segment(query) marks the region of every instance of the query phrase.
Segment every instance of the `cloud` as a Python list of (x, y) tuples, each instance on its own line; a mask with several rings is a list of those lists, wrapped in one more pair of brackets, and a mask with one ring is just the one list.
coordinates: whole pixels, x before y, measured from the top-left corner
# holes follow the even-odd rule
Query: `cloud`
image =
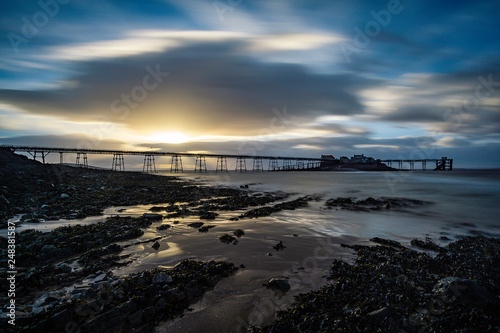
[[(313, 73), (301, 65), (264, 63), (242, 54), (242, 42), (196, 43), (169, 51), (144, 54), (116, 59), (112, 61), (100, 60), (75, 63), (78, 74), (61, 83), (61, 88), (34, 91), (12, 90), (0, 90), (0, 100), (34, 114), (52, 115), (77, 121), (97, 121), (105, 119), (114, 122), (122, 122), (131, 128), (140, 132), (175, 130), (190, 131), (194, 134), (254, 135), (261, 130), (269, 127), (275, 116), (272, 110), (276, 108), (281, 109), (286, 106), (291, 118), (307, 120), (320, 115), (345, 115), (362, 114), (364, 110), (356, 92), (372, 85), (378, 81), (344, 74), (329, 75)], [(169, 74), (156, 84), (150, 73), (152, 69)], [(147, 83), (156, 88), (144, 91), (143, 86), (147, 75)], [(126, 98), (131, 98), (132, 102), (126, 102)], [(115, 112), (120, 106), (122, 111)]]

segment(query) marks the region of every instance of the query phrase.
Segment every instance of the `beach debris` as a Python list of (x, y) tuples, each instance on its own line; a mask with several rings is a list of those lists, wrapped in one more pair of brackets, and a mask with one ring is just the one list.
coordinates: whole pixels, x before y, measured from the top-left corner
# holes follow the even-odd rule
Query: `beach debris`
[(155, 242), (152, 246), (153, 249), (158, 250), (160, 246), (160, 243), (157, 241), (155, 241)]
[(234, 235), (239, 238), (240, 237), (246, 234), (245, 233), (242, 229), (238, 229), (234, 231)]
[(282, 241), (278, 241), (280, 242), (278, 243), (277, 244), (273, 246), (273, 249), (277, 251), (281, 251), (285, 249), (286, 247), (287, 246), (283, 245)]

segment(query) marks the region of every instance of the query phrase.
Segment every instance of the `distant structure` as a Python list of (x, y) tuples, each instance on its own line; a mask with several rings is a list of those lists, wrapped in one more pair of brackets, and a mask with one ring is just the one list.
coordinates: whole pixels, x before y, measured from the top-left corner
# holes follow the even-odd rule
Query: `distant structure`
[[(443, 156), (441, 159), (432, 159), (404, 160), (402, 159), (398, 160), (394, 159), (388, 160), (375, 159), (372, 157), (362, 155), (355, 155), (350, 158), (346, 156), (342, 156), (338, 159), (331, 155), (322, 155), (321, 158), (320, 169), (325, 170), (344, 170), (353, 169), (371, 171), (369, 170), (379, 171), (406, 170), (415, 171), (415, 163), (420, 163), (422, 171), (426, 171), (428, 163), (434, 163), (436, 167), (432, 170), (438, 171), (453, 170), (453, 160)], [(393, 168), (393, 165), (397, 166), (397, 168)], [(404, 168), (406, 164), (409, 168)]]

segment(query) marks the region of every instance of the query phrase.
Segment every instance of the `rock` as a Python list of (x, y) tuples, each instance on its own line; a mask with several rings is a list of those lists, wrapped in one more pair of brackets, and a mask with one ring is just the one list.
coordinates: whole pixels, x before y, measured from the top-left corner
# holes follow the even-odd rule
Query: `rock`
[(45, 245), (41, 248), (41, 252), (43, 253), (46, 252), (50, 252), (54, 251), (55, 247), (54, 245)]
[(238, 230), (234, 231), (234, 235), (238, 237), (240, 237), (246, 234), (244, 232), (242, 229), (236, 229)]
[(200, 219), (212, 220), (216, 218), (218, 215), (217, 213), (211, 212), (202, 212), (204, 213), (200, 214)]
[(290, 285), (287, 278), (271, 278), (268, 282), (267, 286), (270, 288), (275, 289), (277, 289), (284, 292), (289, 290), (290, 289)]
[(278, 243), (277, 244), (273, 246), (273, 250), (274, 249), (277, 251), (281, 251), (285, 249), (287, 247), (283, 245), (282, 241), (278, 241), (280, 242)]
[(391, 313), (390, 309), (387, 307), (383, 307), (383, 308), (367, 313), (369, 314), (367, 315), (376, 320), (382, 320), (385, 318), (390, 317)]
[(171, 226), (168, 224), (163, 224), (159, 226), (158, 225), (157, 230), (161, 231), (162, 230), (166, 230), (170, 228)]
[(193, 228), (197, 229), (203, 226), (205, 224), (202, 222), (196, 222), (188, 224), (188, 226)]
[(51, 324), (53, 330), (59, 332), (59, 331), (63, 332), (65, 328), (67, 324), (67, 323), (71, 322), (72, 318), (72, 313), (69, 309), (65, 309), (53, 315), (50, 320)]
[(153, 249), (158, 250), (160, 246), (160, 243), (157, 241), (155, 241), (155, 242), (152, 246)]
[(228, 234), (225, 234), (219, 237), (220, 242), (224, 242), (223, 243), (236, 245), (238, 242), (238, 241), (235, 237)]
[(155, 309), (152, 307), (148, 307), (143, 310), (143, 321), (146, 323), (153, 321), (155, 317)]
[(98, 275), (93, 281), (93, 283), (98, 283), (106, 280), (107, 279), (107, 275), (103, 273), (103, 274)]
[(154, 307), (156, 312), (160, 312), (164, 310), (166, 307), (167, 302), (166, 302), (165, 298), (160, 298), (156, 303)]
[(169, 284), (173, 282), (173, 277), (163, 272), (159, 272), (154, 275), (152, 280), (154, 284), (158, 284), (163, 283)]
[(144, 213), (143, 216), (145, 218), (152, 221), (161, 220), (163, 219), (163, 216), (160, 214), (148, 213)]
[(72, 270), (71, 266), (69, 266), (69, 265), (65, 263), (62, 263), (56, 267), (62, 272), (65, 273), (70, 273)]
[(143, 322), (143, 310), (139, 310), (129, 316), (129, 322), (131, 327), (136, 327), (140, 326)]
[(272, 253), (268, 253), (265, 255), (269, 256), (273, 256), (273, 254)]
[(444, 295), (451, 299), (455, 299), (469, 306), (476, 306), (483, 307), (490, 303), (495, 303), (495, 299), (491, 295), (486, 289), (475, 281), (471, 280), (454, 277), (446, 277), (446, 278), (439, 280), (437, 284), (433, 287), (433, 292), (437, 294)]
[(239, 268), (244, 269), (242, 268), (246, 268), (247, 267), (243, 264), (241, 264), (240, 263)]
[(62, 199), (66, 199), (69, 198), (69, 195), (65, 193), (61, 194), (60, 198)]
[(43, 304), (49, 304), (54, 302), (58, 302), (59, 300), (58, 298), (51, 296), (47, 296), (49, 297), (46, 297)]

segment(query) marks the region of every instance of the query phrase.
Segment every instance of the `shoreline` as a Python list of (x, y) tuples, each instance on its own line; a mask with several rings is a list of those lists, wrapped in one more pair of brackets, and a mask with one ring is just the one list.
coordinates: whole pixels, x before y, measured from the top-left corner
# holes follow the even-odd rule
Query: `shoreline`
[[(128, 223), (140, 223), (137, 227), (131, 226), (131, 236), (110, 241), (97, 247), (107, 251), (96, 252), (96, 245), (77, 248), (71, 254), (63, 253), (46, 262), (46, 268), (40, 267), (40, 274), (55, 274), (59, 280), (74, 276), (64, 293), (56, 290), (38, 289), (26, 284), (23, 293), (29, 292), (25, 299), (24, 310), (17, 318), (28, 317), (35, 311), (47, 311), (43, 317), (48, 328), (55, 319), (67, 318), (79, 319), (78, 326), (87, 325), (89, 321), (100, 322), (109, 317), (108, 308), (92, 312), (89, 318), (81, 318), (71, 306), (75, 302), (90, 304), (96, 300), (91, 291), (95, 288), (117, 294), (116, 286), (126, 281), (128, 274), (148, 285), (147, 276), (156, 269), (165, 269), (168, 276), (173, 266), (189, 257), (204, 262), (196, 265), (204, 265), (208, 262), (229, 262), (239, 269), (233, 270), (228, 265), (223, 279), (215, 278), (218, 283), (209, 283), (206, 292), (194, 289), (200, 283), (181, 279), (178, 291), (171, 291), (160, 298), (183, 303), (175, 320), (164, 321), (150, 316), (156, 305), (145, 301), (130, 306), (135, 309), (121, 314), (123, 321), (135, 328), (143, 327), (145, 331), (170, 332), (179, 330), (196, 331), (200, 329), (238, 331), (250, 325), (271, 325), (277, 309), (284, 310), (293, 303), (293, 295), (314, 291), (329, 283), (327, 279), (332, 261), (341, 260), (353, 263), (355, 259), (354, 250), (340, 245), (374, 244), (367, 239), (345, 235), (333, 236), (292, 221), (304, 204), (316, 205), (315, 200), (327, 200), (322, 198), (279, 192), (266, 192), (216, 187), (192, 181), (169, 177), (104, 171), (74, 170), (69, 169), (66, 174), (70, 181), (83, 179), (84, 185), (64, 183), (65, 177), (57, 178), (63, 182), (45, 188), (50, 195), (59, 194), (54, 200), (55, 213), (70, 209), (63, 205), (73, 200), (77, 203), (102, 192), (112, 198), (95, 200), (97, 206), (116, 201), (157, 206), (142, 217), (143, 210), (139, 210), (134, 217), (126, 217), (132, 211), (122, 207), (108, 208), (111, 217), (89, 225), (88, 230), (106, 230), (113, 222), (122, 227)], [(388, 202), (378, 199), (350, 203), (341, 198), (337, 199), (329, 203), (339, 209), (381, 210)], [(20, 159), (16, 169), (27, 172), (31, 169), (36, 177), (51, 179), (52, 175), (37, 171), (40, 167), (49, 170), (53, 167)], [(291, 290), (282, 291), (264, 286), (271, 278), (285, 276)], [(48, 197), (42, 186), (34, 188), (34, 201)], [(218, 239), (224, 235), (232, 236), (237, 243), (225, 244)], [(97, 175), (92, 190), (88, 190), (88, 178), (83, 175)], [(70, 186), (77, 186), (68, 198), (59, 197)], [(203, 227), (216, 226), (202, 233), (193, 223), (204, 223)], [(79, 237), (70, 227), (66, 238)], [(49, 245), (46, 234), (40, 240), (40, 245)], [(60, 290), (62, 285), (57, 279), (51, 286)], [(245, 233), (238, 238), (233, 232), (241, 228)], [(53, 250), (46, 249), (45, 253), (57, 253), (59, 241)], [(114, 306), (123, 306), (127, 301), (120, 298)], [(128, 191), (123, 195), (116, 195), (121, 186)], [(169, 279), (160, 274), (165, 279), (161, 288), (169, 286)], [(122, 228), (111, 234), (123, 237)], [(121, 210), (119, 217), (113, 218), (113, 210)], [(166, 192), (165, 187), (175, 194), (175, 199)], [(174, 300), (178, 298), (189, 299), (188, 303)], [(129, 289), (128, 298), (138, 291)], [(90, 261), (78, 263), (82, 256)], [(156, 227), (169, 224), (162, 231)], [(158, 250), (152, 247), (156, 241), (159, 246)], [(134, 294), (140, 299), (144, 294)], [(189, 306), (193, 310), (184, 312)], [(105, 186), (98, 183), (105, 180)], [(21, 272), (19, 278), (28, 272)], [(137, 319), (132, 324), (131, 317)]]

